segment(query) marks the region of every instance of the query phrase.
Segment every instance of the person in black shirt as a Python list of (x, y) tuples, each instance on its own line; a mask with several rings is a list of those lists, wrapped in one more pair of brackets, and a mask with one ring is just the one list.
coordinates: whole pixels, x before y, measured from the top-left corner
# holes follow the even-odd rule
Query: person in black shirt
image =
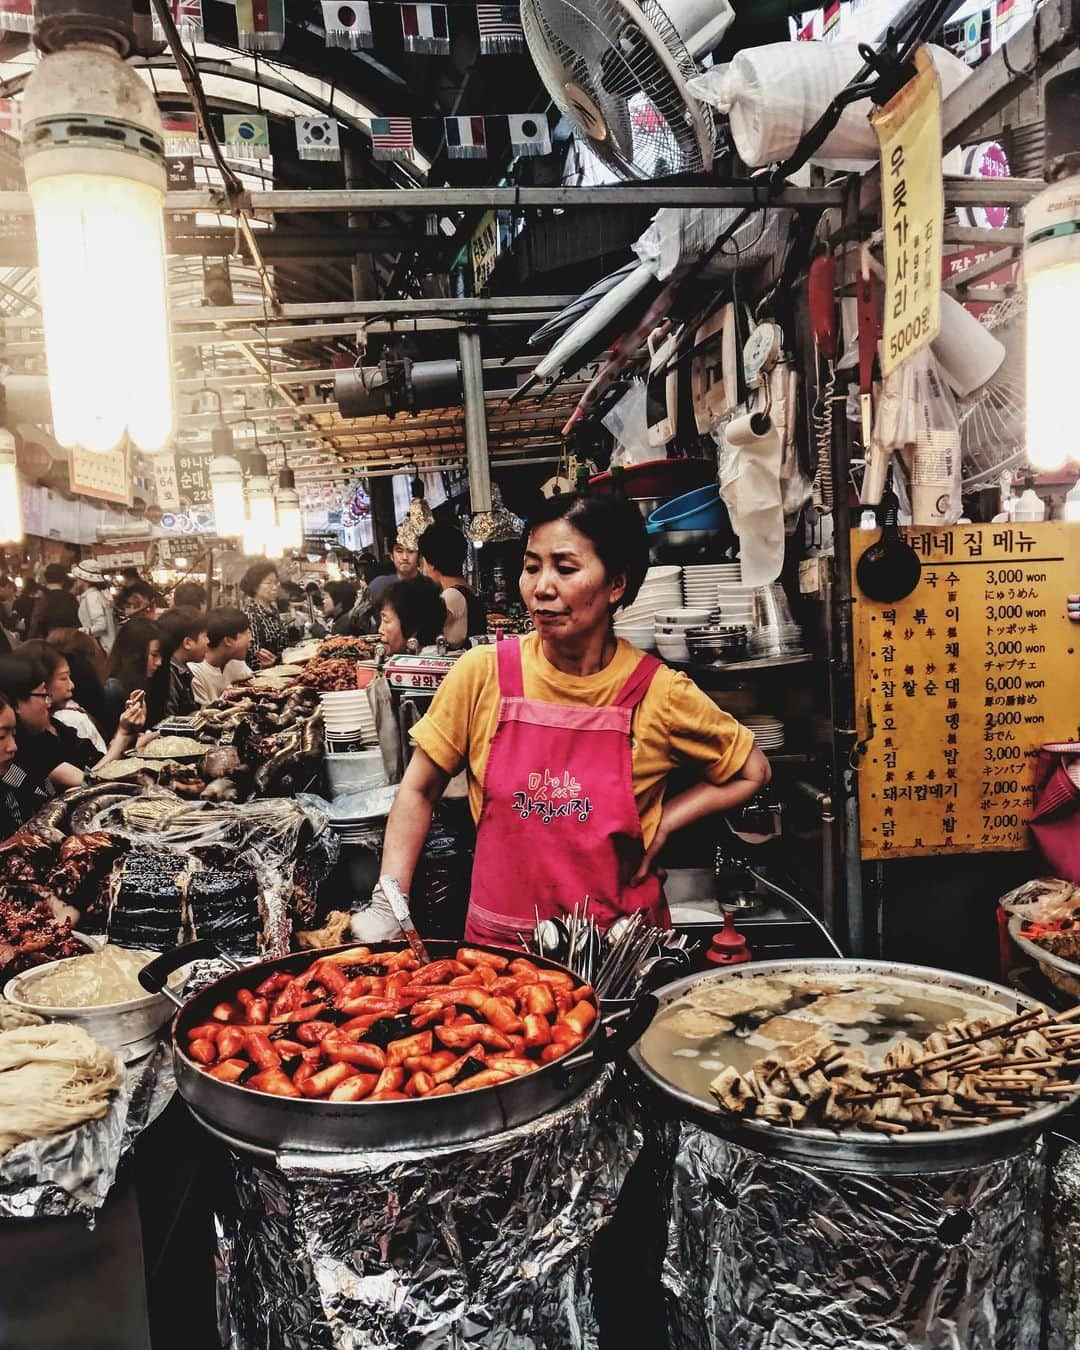
[(208, 642), (207, 633), (207, 615), (193, 608), (177, 608), (164, 612), (157, 621), (161, 634), (161, 652), (163, 664), (154, 679), (163, 684), (162, 717), (186, 716), (197, 711), (198, 705), (192, 690), (193, 678), (189, 665), (205, 660)]
[(51, 630), (59, 628), (79, 627), (78, 601), (70, 589), (72, 582), (66, 568), (60, 564), (49, 564), (44, 571), (45, 590), (38, 596), (31, 616), (27, 636), (31, 638), (44, 638)]
[(135, 617), (122, 625), (109, 658), (108, 675), (104, 689), (104, 731), (107, 736), (113, 734), (131, 704), (136, 694), (144, 708), (144, 725), (152, 725), (161, 718), (164, 695), (154, 678), (162, 664), (161, 631), (156, 623), (142, 617)]
[(467, 638), (486, 634), (486, 608), (483, 602), (467, 584), (462, 575), (468, 544), (463, 533), (453, 525), (436, 523), (423, 532), (419, 540), (419, 547), (424, 573), (439, 585), (449, 616), (443, 633), (449, 645), (457, 648), (465, 645)]
[(248, 618), (251, 632), (252, 665), (264, 668), (279, 663), (286, 645), (286, 634), (276, 605), (281, 582), (275, 563), (264, 561), (251, 564), (240, 581), (240, 590), (247, 598), (242, 610)]
[(15, 712), (5, 696), (0, 693), (0, 839), (6, 839), (19, 830), (48, 798), (43, 787), (32, 782), (26, 772), (14, 761), (17, 749)]
[(353, 633), (353, 611), (357, 603), (358, 588), (354, 583), (345, 581), (333, 581), (327, 584), (325, 597), (323, 603), (323, 612), (333, 635), (349, 635)]
[(82, 785), (86, 781), (87, 771), (120, 758), (134, 743), (137, 736), (145, 727), (145, 705), (139, 701), (129, 701), (119, 728), (104, 756), (100, 756), (90, 742), (51, 716), (51, 700), (46, 688), (46, 670), (31, 656), (16, 654), (0, 657), (0, 691), (15, 710), (18, 747), (15, 761), (32, 783), (49, 794)]

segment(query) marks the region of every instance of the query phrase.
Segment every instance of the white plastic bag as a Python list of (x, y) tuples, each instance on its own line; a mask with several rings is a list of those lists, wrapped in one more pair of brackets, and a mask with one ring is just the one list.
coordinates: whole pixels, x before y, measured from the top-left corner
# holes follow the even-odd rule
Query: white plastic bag
[[(758, 167), (787, 158), (833, 100), (864, 64), (856, 42), (817, 43), (786, 42), (745, 49), (737, 53), (731, 64), (715, 67), (687, 81), (690, 93), (728, 116), (737, 151), (747, 166)], [(821, 164), (843, 159), (873, 164), (878, 159), (878, 143), (868, 118), (873, 106), (866, 98), (847, 107), (813, 159)], [(967, 64), (942, 47), (929, 47), (946, 98), (972, 72)]]

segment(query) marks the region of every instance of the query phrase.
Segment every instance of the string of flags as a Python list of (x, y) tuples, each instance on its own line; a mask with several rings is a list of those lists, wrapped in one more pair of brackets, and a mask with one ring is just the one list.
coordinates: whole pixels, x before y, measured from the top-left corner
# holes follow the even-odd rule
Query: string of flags
[[(551, 153), (552, 145), (547, 118), (541, 114), (502, 114), (482, 116), (449, 116), (442, 119), (447, 156), (454, 159), (482, 159), (488, 155), (488, 123), (504, 117), (513, 152), (518, 156), (539, 156)], [(255, 114), (225, 114), (222, 119), (222, 139), (229, 157), (243, 159), (265, 159), (271, 155), (268, 117)], [(330, 115), (306, 114), (293, 117), (297, 154), (303, 160), (339, 161), (341, 157), (340, 130), (337, 120)], [(378, 160), (408, 162), (415, 158), (414, 119), (407, 117), (370, 118), (369, 123), (373, 157)], [(191, 116), (165, 115), (165, 154), (172, 158), (192, 158), (199, 153), (200, 137), (196, 121)]]
[[(399, 10), (403, 43), (406, 50), (417, 54), (444, 55), (449, 53), (451, 36), (447, 5), (435, 3), (399, 3), (393, 0)], [(373, 47), (372, 4), (390, 3), (392, 0), (321, 0), (326, 46), (357, 50)], [(481, 54), (498, 55), (524, 51), (525, 43), (519, 8), (516, 4), (493, 4), (477, 3), (475, 7)]]

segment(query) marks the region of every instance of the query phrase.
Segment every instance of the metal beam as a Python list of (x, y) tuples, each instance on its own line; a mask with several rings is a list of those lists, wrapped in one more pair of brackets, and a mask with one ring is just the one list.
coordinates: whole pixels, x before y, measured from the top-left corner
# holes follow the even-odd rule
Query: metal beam
[[(265, 385), (265, 379), (248, 373), (186, 377), (177, 381), (178, 391), (195, 392), (205, 389), (225, 390), (246, 388)], [(275, 370), (274, 383), (281, 386), (313, 386), (332, 383), (334, 375), (333, 368), (321, 368)], [(506, 358), (488, 358), (483, 361), (483, 369), (488, 370), (531, 369), (539, 358), (538, 354), (530, 356)]]
[[(275, 319), (330, 319), (356, 316), (360, 317), (463, 315), (489, 315), (532, 311), (557, 312), (577, 298), (572, 295), (544, 295), (452, 298), (354, 300), (290, 304), (283, 304)], [(265, 317), (262, 307), (256, 304), (172, 310), (172, 323), (261, 323)]]
[[(274, 213), (455, 211), (473, 208), (526, 210), (544, 208), (604, 207), (619, 208), (635, 207), (656, 209), (666, 206), (737, 207), (769, 206), (819, 211), (842, 202), (840, 187), (786, 187), (769, 196), (761, 180), (737, 180), (719, 184), (697, 185), (524, 188), (502, 187), (415, 189), (258, 190), (245, 195), (244, 205), (248, 211)], [(178, 213), (208, 211), (229, 215), (221, 190), (195, 189), (169, 192), (164, 210)], [(29, 194), (17, 191), (0, 191), (0, 214), (30, 214)]]

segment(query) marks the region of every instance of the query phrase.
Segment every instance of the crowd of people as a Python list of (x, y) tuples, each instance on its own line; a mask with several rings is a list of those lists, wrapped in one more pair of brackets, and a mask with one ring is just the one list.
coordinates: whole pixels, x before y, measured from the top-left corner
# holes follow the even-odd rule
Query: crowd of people
[(453, 649), (486, 630), (483, 603), (462, 578), (467, 542), (456, 527), (436, 524), (423, 533), (417, 550), (398, 540), (392, 551), (393, 572), (370, 581), (333, 581), (300, 595), (307, 608), (307, 625), (283, 590), (278, 567), (268, 559), (251, 564), (240, 581), (241, 605), (208, 607), (208, 589), (196, 581), (177, 583), (168, 601), (132, 568), (123, 573), (114, 599), (101, 564), (89, 558), (70, 568), (50, 563), (40, 581), (0, 578), (0, 839), (14, 833), (50, 796), (89, 781), (95, 770), (144, 745), (162, 720), (190, 715), (261, 670), (280, 663), (285, 649), (306, 629), (316, 635), (376, 635), (389, 654), (434, 650), (441, 637)]

